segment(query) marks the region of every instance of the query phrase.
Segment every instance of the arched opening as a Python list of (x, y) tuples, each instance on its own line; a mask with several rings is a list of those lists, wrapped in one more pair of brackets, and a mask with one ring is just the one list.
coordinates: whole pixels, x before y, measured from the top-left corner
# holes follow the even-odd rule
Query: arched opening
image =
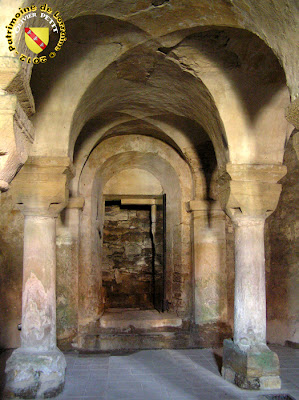
[(102, 284), (104, 291), (104, 300), (105, 308), (115, 308), (138, 309), (165, 311), (165, 286), (166, 274), (164, 262), (166, 251), (166, 204), (164, 208), (163, 189), (159, 181), (150, 173), (144, 170), (136, 168), (128, 168), (112, 176), (104, 188), (105, 215), (104, 219), (103, 232), (102, 258), (101, 262), (103, 275)]
[[(192, 266), (190, 241), (183, 240), (191, 235), (191, 220), (186, 208), (186, 202), (192, 198), (192, 176), (189, 166), (174, 149), (159, 140), (141, 135), (124, 135), (105, 139), (95, 148), (88, 159), (80, 176), (79, 189), (80, 195), (84, 196), (85, 204), (80, 223), (80, 279), (79, 286), (82, 300), (79, 309), (79, 325), (80, 347), (87, 348), (93, 346), (103, 348), (106, 344), (102, 337), (99, 341), (100, 330), (92, 345), (85, 339), (96, 326), (101, 328), (114, 326), (111, 317), (116, 323), (120, 316), (107, 314), (107, 308), (138, 309), (169, 311), (167, 315), (168, 325), (180, 326), (182, 322), (181, 318), (190, 318), (192, 303), (191, 289), (192, 285)], [(161, 316), (150, 313), (150, 327), (155, 329), (166, 323)], [(130, 325), (139, 324), (140, 313)], [(163, 212), (163, 197), (166, 205)], [(124, 325), (128, 329), (128, 320)], [(163, 216), (165, 229), (163, 233)]]

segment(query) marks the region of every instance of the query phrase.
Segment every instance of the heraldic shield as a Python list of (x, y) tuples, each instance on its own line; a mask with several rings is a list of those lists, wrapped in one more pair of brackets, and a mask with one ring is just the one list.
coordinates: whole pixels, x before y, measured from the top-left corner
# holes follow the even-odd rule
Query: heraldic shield
[(49, 28), (47, 27), (34, 27), (30, 28), (26, 27), (25, 30), (25, 42), (28, 48), (33, 52), (37, 54), (43, 51), (47, 46), (49, 42)]

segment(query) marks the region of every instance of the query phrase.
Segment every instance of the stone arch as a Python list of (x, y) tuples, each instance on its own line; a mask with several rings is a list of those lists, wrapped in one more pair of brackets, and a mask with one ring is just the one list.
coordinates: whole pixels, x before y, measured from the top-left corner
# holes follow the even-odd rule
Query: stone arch
[[(190, 214), (186, 212), (186, 202), (193, 198), (193, 187), (191, 171), (183, 159), (170, 147), (156, 139), (136, 135), (128, 140), (128, 137), (114, 137), (105, 140), (94, 149), (85, 165), (80, 178), (79, 193), (86, 199), (81, 219), (80, 248), (80, 282), (79, 287), (81, 291), (79, 310), (79, 332), (85, 331), (82, 327), (94, 322), (99, 318), (102, 309), (99, 288), (101, 284), (101, 276), (98, 253), (100, 247), (100, 243), (98, 231), (103, 227), (103, 204), (102, 199), (104, 186), (113, 175), (124, 169), (133, 168), (143, 169), (154, 175), (159, 181), (163, 189), (167, 194), (167, 203), (169, 210), (167, 214), (168, 222), (167, 227), (168, 272), (167, 291), (168, 295), (171, 300), (173, 309), (185, 316), (190, 314), (191, 300), (188, 293), (188, 288), (191, 284)], [(178, 285), (173, 285), (173, 273), (182, 274), (182, 282)], [(183, 274), (183, 266), (188, 272)], [(87, 297), (81, 292), (88, 293)]]
[[(120, 7), (119, 3), (110, 2), (109, 6), (92, 2), (86, 5), (85, 14), (90, 15), (106, 15), (125, 20), (131, 23), (151, 36), (157, 38), (164, 39), (164, 44), (172, 43), (183, 36), (193, 28), (197, 26), (225, 26), (245, 28), (261, 37), (264, 42), (272, 48), (283, 65), (287, 76), (288, 86), (293, 100), (298, 96), (298, 84), (296, 80), (296, 70), (298, 70), (298, 58), (291, 46), (285, 46), (286, 37), (291, 44), (296, 25), (297, 5), (295, 0), (290, 0), (286, 6), (282, 3), (271, 4), (257, 3), (253, 1), (247, 2), (243, 0), (233, 2), (219, 1), (211, 7), (208, 1), (201, 2), (200, 4), (194, 3), (185, 8), (174, 5), (170, 8), (166, 3), (159, 7), (148, 4), (141, 10), (130, 2), (124, 3)], [(78, 1), (73, 1), (72, 5), (56, 4), (64, 19), (74, 19), (82, 14), (82, 10)], [(167, 24), (164, 24), (165, 10), (167, 14)], [(23, 1), (23, 6), (27, 6), (31, 2)], [(36, 1), (37, 6), (43, 1)], [(180, 18), (176, 18), (179, 13)]]
[[(228, 65), (228, 69), (222, 70), (223, 59), (208, 55), (207, 58), (204, 50), (201, 56), (182, 51), (189, 39), (187, 38), (166, 49), (166, 57), (156, 41), (148, 40), (130, 49), (111, 51), (106, 63), (97, 70), (94, 61), (102, 57), (96, 49), (86, 85), (80, 89), (80, 93), (67, 100), (68, 117), (57, 114), (57, 108), (62, 109), (56, 103), (55, 89), (53, 93), (49, 93), (49, 113), (40, 113), (36, 120), (39, 134), (33, 152), (45, 151), (50, 146), (46, 143), (52, 135), (54, 141), (58, 144), (58, 129), (49, 135), (46, 121), (44, 117), (53, 119), (53, 111), (58, 119), (57, 124), (65, 126), (65, 134), (60, 136), (59, 148), (52, 151), (67, 153), (72, 157), (75, 141), (85, 124), (91, 119), (114, 112), (141, 119), (153, 117), (162, 113), (172, 114), (174, 118), (182, 116), (201, 124), (212, 140), (219, 165), (225, 165), (228, 161), (245, 163), (254, 162), (268, 163), (272, 162), (281, 163), (283, 143), (285, 139), (286, 123), (284, 119), (284, 109), (288, 102), (287, 90), (283, 90), (276, 96), (272, 96), (275, 84), (269, 90), (269, 85), (255, 98), (250, 88), (251, 70), (242, 81), (249, 81), (241, 96), (246, 104), (246, 98), (251, 98), (250, 105), (240, 106), (240, 90), (243, 71), (239, 72), (237, 82), (231, 81), (233, 68), (237, 69), (239, 65)], [(249, 108), (260, 104), (260, 118), (252, 125)], [(208, 75), (202, 64), (205, 57), (211, 65), (213, 71), (220, 74), (216, 82), (212, 74)], [(76, 67), (68, 73), (66, 68), (63, 72), (69, 83), (75, 85), (77, 72)], [(274, 116), (270, 115), (266, 106), (263, 111), (265, 92), (271, 100), (270, 107), (277, 109)], [(227, 117), (231, 105), (228, 96), (232, 99), (238, 124)], [(272, 147), (273, 160), (263, 158), (265, 147)], [(132, 57), (139, 60), (141, 67), (130, 72)], [(242, 140), (241, 148), (250, 147), (250, 156), (244, 151), (239, 151), (240, 131)], [(234, 33), (238, 36), (255, 36), (239, 29)], [(199, 37), (212, 30), (205, 27), (206, 31), (193, 34)], [(275, 123), (271, 130), (266, 128), (275, 118)], [(242, 40), (235, 46), (240, 49)], [(254, 78), (253, 83), (260, 82)], [(82, 64), (81, 69), (87, 67)], [(249, 63), (253, 60), (245, 60)], [(172, 88), (170, 96), (169, 88)]]
[(205, 144), (209, 140), (207, 135), (201, 127), (195, 123), (187, 119), (180, 118), (171, 119), (171, 116), (156, 115), (156, 117), (140, 119), (123, 115), (113, 114), (107, 124), (101, 124), (101, 116), (97, 119), (88, 123), (78, 138), (75, 148), (74, 157), (74, 165), (77, 172), (74, 178), (71, 182), (70, 189), (73, 196), (76, 196), (78, 192), (78, 185), (82, 169), (89, 156), (90, 152), (104, 140), (108, 138), (120, 135), (127, 135), (129, 139), (133, 135), (141, 135), (155, 138), (162, 141), (174, 149), (189, 165), (191, 169), (194, 181), (194, 196), (198, 198), (205, 197), (206, 185), (204, 177), (205, 172), (198, 151), (198, 147)]

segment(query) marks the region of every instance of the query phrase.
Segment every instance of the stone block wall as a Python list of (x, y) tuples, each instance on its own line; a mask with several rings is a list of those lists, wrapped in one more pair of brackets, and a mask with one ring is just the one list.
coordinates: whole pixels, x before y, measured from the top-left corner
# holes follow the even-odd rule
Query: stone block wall
[(266, 263), (267, 312), (267, 338), (269, 342), (283, 344), (287, 340), (294, 342), (299, 343), (299, 298), (298, 294), (299, 282), (299, 232), (298, 227), (299, 205), (298, 201), (299, 191), (299, 164), (296, 152), (293, 146), (293, 140), (291, 137), (286, 148), (284, 158), (284, 163), (287, 167), (288, 171), (286, 175), (281, 180), (282, 190), (279, 202), (276, 211), (266, 220), (265, 235)]
[(12, 201), (11, 192), (0, 193), (0, 349), (5, 348), (14, 348), (20, 346), (20, 333), (17, 328), (17, 324), (21, 323), (22, 314), (22, 288), (23, 266), (23, 251), (24, 229), (24, 218), (21, 212), (16, 209)]
[[(277, 209), (266, 221), (266, 268), (267, 290), (267, 339), (273, 343), (283, 343), (287, 340), (298, 342), (298, 236), (298, 217), (299, 165), (291, 138), (286, 149), (284, 162), (288, 169), (288, 173), (282, 180), (282, 192)], [(122, 210), (122, 215), (128, 219), (119, 220), (111, 210), (109, 222), (105, 227), (105, 234), (114, 235), (114, 249), (104, 246), (104, 285), (107, 291), (106, 300), (109, 300), (109, 291), (113, 285), (114, 290), (123, 287), (122, 302), (113, 304), (105, 303), (111, 307), (153, 307), (151, 291), (151, 257), (152, 245), (150, 239), (150, 210)], [(13, 203), (10, 191), (0, 194), (0, 348), (19, 347), (19, 332), (16, 325), (21, 322), (23, 231), (24, 218)], [(57, 266), (57, 326), (59, 340), (74, 335), (76, 324), (76, 302), (71, 289), (76, 288), (76, 266), (73, 257), (75, 243), (67, 243), (67, 232), (61, 240), (61, 233), (58, 227)], [(233, 231), (230, 221), (227, 221), (226, 237), (228, 310), (228, 322), (233, 323), (234, 246)], [(182, 279), (176, 272), (171, 279), (175, 284)], [(112, 254), (117, 253), (119, 269), (112, 261)], [(73, 278), (70, 282), (70, 269)], [(124, 256), (128, 256), (126, 262)], [(144, 274), (141, 278), (141, 270)], [(131, 243), (130, 238), (135, 244)]]
[(153, 282), (152, 267), (152, 240), (150, 232), (150, 206), (125, 208), (117, 204), (109, 203), (105, 208), (105, 216), (103, 240), (103, 254), (102, 263), (103, 273), (102, 277), (103, 281), (103, 286), (106, 292), (105, 308), (153, 308), (153, 293), (152, 286)]

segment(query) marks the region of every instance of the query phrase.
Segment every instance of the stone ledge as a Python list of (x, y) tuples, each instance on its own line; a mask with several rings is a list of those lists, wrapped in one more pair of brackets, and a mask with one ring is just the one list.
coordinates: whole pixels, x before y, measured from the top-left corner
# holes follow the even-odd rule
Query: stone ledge
[(85, 203), (85, 199), (82, 197), (70, 197), (68, 200), (68, 202), (66, 208), (71, 209), (83, 209)]

